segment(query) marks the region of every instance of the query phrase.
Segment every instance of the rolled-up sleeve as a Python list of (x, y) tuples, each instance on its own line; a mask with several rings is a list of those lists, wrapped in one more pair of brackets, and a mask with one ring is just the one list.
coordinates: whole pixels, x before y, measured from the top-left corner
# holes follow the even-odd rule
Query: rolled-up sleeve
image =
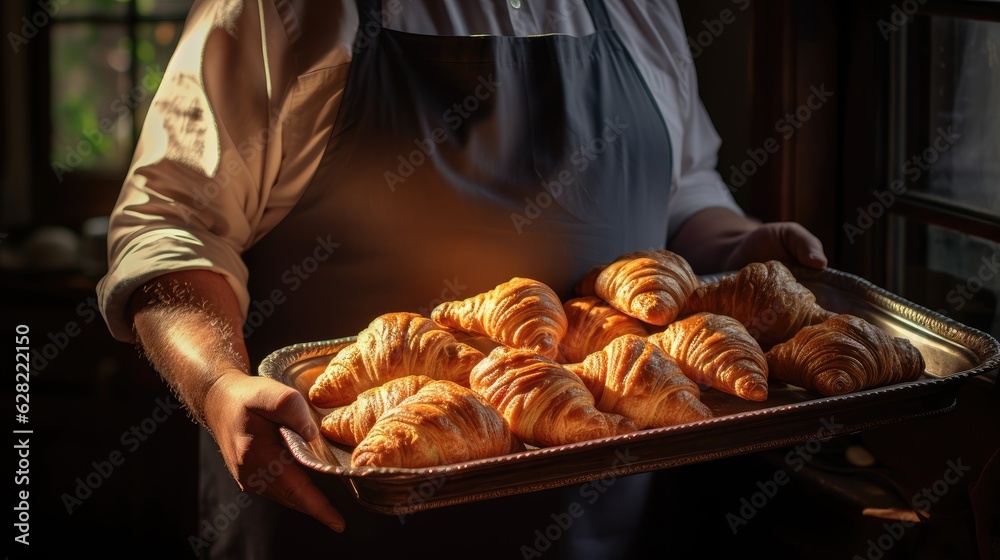
[(250, 0), (223, 1), (199, 0), (194, 4), (177, 47), (165, 71), (146, 118), (131, 165), (110, 218), (107, 274), (98, 285), (99, 304), (113, 337), (128, 342), (134, 338), (127, 308), (130, 296), (139, 287), (160, 274), (200, 268), (217, 272), (228, 280), (244, 309), (248, 303), (247, 270), (240, 255), (253, 241), (266, 205), (268, 163), (280, 154), (281, 93), (269, 80), (263, 36), (265, 10)]

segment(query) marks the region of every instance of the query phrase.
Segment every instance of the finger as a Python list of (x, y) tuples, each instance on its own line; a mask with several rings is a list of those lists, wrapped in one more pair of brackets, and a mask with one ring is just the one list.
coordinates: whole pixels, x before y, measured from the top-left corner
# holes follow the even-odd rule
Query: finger
[(798, 223), (791, 223), (782, 228), (782, 243), (799, 263), (814, 268), (821, 269), (826, 267), (828, 263), (820, 240)]
[(319, 437), (320, 433), (308, 402), (298, 391), (276, 382), (272, 383), (259, 383), (253, 396), (250, 401), (252, 410), (269, 421), (286, 426), (298, 433), (307, 441), (311, 441)]
[(267, 496), (289, 507), (312, 517), (337, 532), (343, 532), (345, 527), (345, 519), (339, 511), (335, 509), (326, 497), (297, 464), (289, 464), (279, 478), (278, 476), (267, 490)]

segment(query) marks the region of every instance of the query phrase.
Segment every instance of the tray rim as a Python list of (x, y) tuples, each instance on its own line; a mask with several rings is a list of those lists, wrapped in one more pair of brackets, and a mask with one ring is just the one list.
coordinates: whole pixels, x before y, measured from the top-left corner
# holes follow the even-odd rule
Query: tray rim
[[(681, 425), (650, 429), (617, 436), (525, 451), (507, 455), (427, 468), (369, 467), (356, 468), (324, 462), (301, 436), (285, 426), (279, 430), (296, 460), (316, 472), (337, 476), (350, 484), (372, 482), (400, 484), (425, 481), (430, 477), (487, 471), (499, 465), (533, 460), (555, 454), (573, 454), (618, 447), (631, 441), (653, 440), (675, 434), (744, 422), (748, 418), (781, 418), (803, 410), (828, 408), (842, 402), (879, 400), (884, 395), (919, 389), (931, 392), (948, 390), (947, 386), (998, 369), (1000, 365), (1000, 342), (990, 334), (961, 323), (933, 310), (909, 301), (859, 276), (830, 268), (819, 270), (788, 266), (800, 283), (818, 282), (850, 294), (859, 301), (882, 309), (974, 354), (979, 361), (978, 365), (959, 372), (840, 395), (740, 412)], [(296, 362), (331, 354), (357, 337), (351, 336), (295, 344), (276, 350), (265, 357), (258, 369), (259, 374), (283, 382), (283, 372)], [(648, 468), (649, 462), (632, 470), (641, 472), (768, 449), (809, 439), (810, 435), (798, 435), (724, 452), (712, 452), (684, 457), (661, 457), (653, 462), (659, 466)], [(457, 503), (472, 501), (468, 496), (460, 496), (431, 505), (423, 504), (412, 508), (383, 506), (365, 501), (355, 488), (357, 499), (367, 508), (385, 513), (398, 514)], [(479, 497), (501, 496), (573, 483), (562, 477), (558, 483), (542, 483), (486, 493)], [(948, 406), (893, 418), (883, 418), (870, 424), (880, 425), (913, 418), (941, 414), (956, 407), (954, 401)], [(837, 433), (851, 433), (869, 428), (862, 423)], [(700, 277), (707, 283), (733, 272)], [(593, 475), (578, 475), (580, 481), (593, 480)], [(315, 407), (310, 408), (319, 415)]]

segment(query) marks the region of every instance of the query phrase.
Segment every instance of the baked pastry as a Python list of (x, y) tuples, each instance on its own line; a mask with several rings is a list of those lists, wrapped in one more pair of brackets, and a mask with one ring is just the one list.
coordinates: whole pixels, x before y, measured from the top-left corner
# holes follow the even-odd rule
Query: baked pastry
[(596, 267), (587, 273), (577, 286), (577, 291), (582, 295), (593, 294), (599, 296), (621, 312), (652, 325), (664, 326), (674, 320), (681, 310), (688, 296), (699, 286), (700, 282), (687, 261), (682, 257), (668, 250), (631, 252), (621, 255), (612, 263)]
[(468, 385), (468, 375), (472, 367), (486, 356), (473, 347), (457, 342), (452, 334), (443, 329), (431, 320), (414, 313), (399, 312), (385, 314), (376, 318), (358, 335), (357, 340), (337, 353), (309, 390), (309, 399), (315, 406), (325, 408), (350, 404), (364, 391), (393, 379), (418, 374)]
[(558, 355), (558, 346), (567, 329), (567, 320), (560, 297), (546, 284), (531, 279), (515, 277), (490, 290), (467, 299), (441, 303), (432, 310), (430, 317), (441, 326), (484, 335), (504, 345), (531, 350), (554, 360)]
[(751, 263), (736, 273), (718, 281), (700, 286), (686, 301), (683, 314), (692, 314), (705, 311), (738, 319), (764, 350), (775, 344), (789, 339), (802, 327), (821, 322), (835, 314), (818, 306), (814, 293), (798, 282), (789, 269), (779, 261), (773, 260), (765, 263)]
[(434, 381), (430, 377), (419, 375), (411, 375), (388, 381), (382, 385), (363, 391), (351, 404), (334, 409), (323, 418), (320, 424), (320, 431), (330, 440), (353, 447), (357, 446), (383, 414), (417, 392), (426, 385)]
[(568, 365), (567, 369), (577, 373), (594, 396), (597, 408), (602, 411), (619, 414), (629, 418), (640, 428), (653, 428), (682, 424), (713, 417), (712, 411), (700, 400), (700, 390), (697, 384), (684, 375), (677, 363), (662, 350), (644, 337), (632, 334), (626, 334), (616, 338), (603, 349), (589, 355), (581, 363)]
[(504, 455), (523, 449), (521, 442), (514, 436), (498, 413), (471, 390), (449, 381), (435, 380), (382, 415), (352, 453), (351, 461), (352, 467), (372, 466), (379, 467), (424, 468)]
[(764, 352), (739, 321), (727, 316), (701, 312), (671, 323), (662, 331), (650, 335), (649, 339), (676, 360), (684, 374), (697, 383), (752, 401), (765, 401), (768, 395), (768, 369)]
[(924, 371), (925, 363), (919, 350), (907, 339), (891, 336), (866, 320), (850, 314), (842, 314), (830, 318), (819, 324), (802, 328), (791, 340), (774, 346), (766, 354), (771, 378), (828, 396), (839, 395), (918, 379)]
[(596, 408), (594, 398), (578, 375), (552, 360), (528, 350), (501, 346), (495, 349), (475, 367), (470, 375), (470, 386), (500, 413), (512, 430), (523, 442), (537, 446), (555, 446), (617, 435), (639, 430), (634, 422), (621, 415), (605, 413)]
[(568, 329), (560, 344), (561, 360), (570, 363), (582, 362), (588, 355), (604, 348), (614, 339), (625, 334), (632, 334), (644, 337), (648, 335), (648, 330), (643, 322), (619, 311), (598, 296), (584, 296), (569, 300), (563, 305), (568, 321)]

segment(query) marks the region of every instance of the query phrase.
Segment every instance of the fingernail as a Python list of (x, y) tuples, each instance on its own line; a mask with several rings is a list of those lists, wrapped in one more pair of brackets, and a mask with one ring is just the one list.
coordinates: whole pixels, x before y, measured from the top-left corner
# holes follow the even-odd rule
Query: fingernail
[(821, 253), (816, 252), (812, 252), (809, 256), (812, 260), (819, 262), (825, 262), (826, 260), (825, 256)]
[(343, 525), (334, 523), (335, 524), (330, 524), (329, 527), (333, 530), (338, 533), (342, 533), (344, 531), (344, 527)]

